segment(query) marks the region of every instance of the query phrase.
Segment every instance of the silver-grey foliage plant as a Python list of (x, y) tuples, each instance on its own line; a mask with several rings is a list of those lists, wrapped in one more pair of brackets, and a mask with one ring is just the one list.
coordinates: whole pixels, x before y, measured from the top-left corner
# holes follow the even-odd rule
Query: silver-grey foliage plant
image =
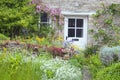
[(100, 58), (102, 62), (104, 65), (108, 65), (114, 62), (116, 62), (120, 61), (120, 46), (111, 47), (105, 46), (101, 48), (100, 51)]

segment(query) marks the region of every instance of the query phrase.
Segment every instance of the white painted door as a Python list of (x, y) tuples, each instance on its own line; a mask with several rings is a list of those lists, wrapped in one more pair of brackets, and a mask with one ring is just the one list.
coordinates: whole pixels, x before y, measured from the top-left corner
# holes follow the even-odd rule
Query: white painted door
[(87, 43), (87, 17), (80, 17), (76, 16), (78, 17), (65, 17), (64, 33), (64, 40), (68, 41), (72, 41), (73, 44), (78, 46), (79, 47), (84, 49)]

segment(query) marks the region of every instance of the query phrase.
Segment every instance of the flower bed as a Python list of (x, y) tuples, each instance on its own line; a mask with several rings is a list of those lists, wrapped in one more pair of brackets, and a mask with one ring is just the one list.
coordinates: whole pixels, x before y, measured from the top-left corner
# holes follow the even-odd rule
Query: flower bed
[(82, 76), (81, 69), (74, 66), (68, 63), (70, 62), (63, 60), (62, 60), (58, 58), (53, 59), (51, 55), (47, 53), (41, 54), (39, 56), (33, 57), (31, 54), (30, 56), (26, 55), (27, 50), (20, 50), (22, 51), (17, 51), (13, 52), (5, 51), (7, 52), (1, 51), (0, 54), (0, 79), (5, 80), (82, 80)]

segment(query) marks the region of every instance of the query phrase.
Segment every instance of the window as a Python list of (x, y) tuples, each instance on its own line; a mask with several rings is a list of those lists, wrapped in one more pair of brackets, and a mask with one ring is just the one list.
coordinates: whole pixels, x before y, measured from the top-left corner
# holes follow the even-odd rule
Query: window
[(68, 21), (68, 37), (83, 37), (83, 19), (79, 19), (75, 18), (77, 19), (73, 18), (69, 18)]
[(50, 21), (49, 20), (48, 14), (46, 13), (41, 13), (40, 20), (40, 21), (39, 25), (42, 26), (48, 26)]
[(48, 17), (47, 13), (41, 13), (41, 17), (40, 18), (42, 23), (47, 23), (48, 21)]

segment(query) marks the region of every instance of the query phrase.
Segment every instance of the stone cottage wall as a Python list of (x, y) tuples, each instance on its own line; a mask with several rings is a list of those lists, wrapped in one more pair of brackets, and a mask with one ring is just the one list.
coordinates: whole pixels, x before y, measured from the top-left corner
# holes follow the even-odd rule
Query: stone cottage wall
[(42, 0), (42, 2), (53, 8), (58, 8), (59, 6), (62, 10), (63, 11), (94, 11), (100, 8), (102, 6), (99, 4), (103, 3), (107, 5), (114, 3), (118, 3), (119, 5), (120, 1), (120, 0)]
[[(59, 8), (63, 11), (78, 12), (89, 12), (87, 13), (92, 12), (94, 12), (99, 9), (102, 8), (101, 5), (103, 2), (105, 5), (109, 5), (113, 3), (120, 4), (120, 0), (42, 0), (43, 3), (52, 8)], [(88, 30), (92, 28), (93, 28), (93, 22), (92, 24), (93, 20), (92, 16), (89, 15), (88, 18)], [(94, 42), (91, 35), (88, 35), (88, 39), (86, 40), (88, 40), (88, 44), (94, 43)]]

